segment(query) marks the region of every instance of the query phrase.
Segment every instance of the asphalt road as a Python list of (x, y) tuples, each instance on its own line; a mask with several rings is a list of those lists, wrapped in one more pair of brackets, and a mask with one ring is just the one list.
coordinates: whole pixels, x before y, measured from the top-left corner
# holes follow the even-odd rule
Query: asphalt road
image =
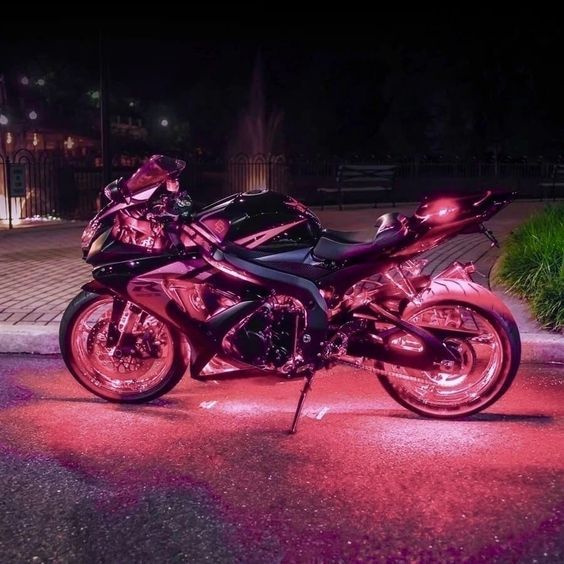
[(286, 435), (300, 382), (275, 383), (259, 379), (203, 384), (186, 379), (167, 397), (145, 406), (119, 406), (94, 398), (76, 384), (58, 358), (2, 356), (0, 362), (0, 562), (263, 562), (353, 561), (434, 562), (563, 562), (564, 440), (564, 367), (524, 367), (507, 395), (488, 411), (465, 421), (445, 422), (421, 419), (393, 403), (372, 376), (347, 368), (319, 374), (297, 436)]

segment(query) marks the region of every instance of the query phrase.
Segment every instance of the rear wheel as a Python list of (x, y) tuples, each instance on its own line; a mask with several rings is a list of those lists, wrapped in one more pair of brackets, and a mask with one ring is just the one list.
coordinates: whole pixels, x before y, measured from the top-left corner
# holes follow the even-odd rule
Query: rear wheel
[[(446, 419), (466, 416), (479, 412), (495, 402), (507, 391), (516, 374), (520, 359), (520, 340), (514, 320), (509, 318), (501, 308), (492, 307), (485, 309), (470, 303), (443, 301), (411, 310), (406, 319), (442, 337), (444, 343), (454, 351), (459, 359), (455, 362), (446, 362), (429, 371), (424, 371), (383, 363), (380, 367), (397, 375), (379, 377), (384, 388), (395, 401), (418, 414), (430, 417)], [(401, 347), (414, 347), (418, 345), (406, 334), (397, 344)]]
[(64, 360), (70, 372), (79, 383), (93, 393), (109, 401), (134, 403), (152, 400), (170, 391), (182, 377), (188, 365), (187, 349), (181, 335), (174, 329), (145, 312), (128, 303), (123, 314), (135, 316), (130, 331), (119, 347), (108, 345), (107, 340), (111, 319), (113, 300), (112, 296), (81, 292), (68, 306), (61, 322), (60, 333), (60, 346)]

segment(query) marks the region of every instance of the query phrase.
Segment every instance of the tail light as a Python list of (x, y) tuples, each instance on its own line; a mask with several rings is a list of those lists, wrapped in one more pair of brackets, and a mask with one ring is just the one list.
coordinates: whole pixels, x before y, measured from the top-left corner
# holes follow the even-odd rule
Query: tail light
[(433, 225), (447, 223), (453, 221), (459, 214), (460, 210), (459, 206), (455, 200), (450, 198), (440, 198), (440, 199), (427, 202), (418, 207), (414, 215), (418, 219), (423, 223), (426, 222)]

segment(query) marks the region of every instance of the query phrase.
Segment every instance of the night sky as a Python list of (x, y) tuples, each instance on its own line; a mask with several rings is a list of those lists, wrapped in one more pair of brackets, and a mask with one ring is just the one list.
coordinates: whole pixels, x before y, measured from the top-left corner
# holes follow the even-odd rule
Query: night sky
[[(10, 75), (52, 66), (63, 90), (75, 81), (97, 88), (99, 29), (104, 33), (110, 66), (112, 113), (120, 112), (120, 99), (137, 98), (156, 115), (164, 112), (176, 123), (189, 122), (191, 146), (202, 146), (216, 155), (226, 150), (240, 114), (248, 101), (250, 80), (257, 58), (261, 61), (268, 111), (282, 112), (281, 142), (286, 152), (308, 155), (395, 154), (437, 154), (469, 156), (496, 152), (515, 156), (556, 155), (564, 152), (564, 89), (561, 73), (564, 44), (558, 18), (537, 19), (511, 14), (497, 20), (485, 14), (469, 18), (459, 14), (436, 20), (436, 16), (396, 14), (369, 21), (322, 24), (256, 24), (254, 16), (244, 23), (200, 21), (176, 17), (173, 10), (150, 19), (137, 18), (88, 22), (66, 21), (49, 26), (32, 21), (25, 39), (11, 31), (2, 35), (0, 71)], [(69, 117), (77, 110), (68, 106)]]

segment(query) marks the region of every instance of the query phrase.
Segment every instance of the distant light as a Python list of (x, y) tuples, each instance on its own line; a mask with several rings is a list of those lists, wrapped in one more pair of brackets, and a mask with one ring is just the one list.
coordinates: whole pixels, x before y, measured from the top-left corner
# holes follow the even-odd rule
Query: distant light
[(160, 121), (160, 125), (164, 127), (168, 127), (169, 123), (168, 119), (165, 118)]
[(90, 93), (90, 97), (93, 99), (99, 99), (100, 95), (100, 92), (98, 91), (91, 91)]
[(20, 81), (22, 85), (29, 85), (29, 78), (27, 76), (23, 76)]
[(74, 147), (75, 143), (71, 136), (68, 136), (68, 137), (64, 142), (65, 147), (70, 150), (71, 149)]
[(134, 101), (130, 101), (129, 103), (129, 107), (135, 107), (135, 103)]
[(38, 145), (39, 140), (38, 138), (38, 134), (34, 132), (33, 135), (33, 139), (32, 143), (34, 147)]
[(2, 114), (0, 114), (0, 125), (7, 125), (9, 121), (6, 115)]
[(39, 78), (37, 81), (37, 85), (40, 86), (44, 86), (46, 82), (44, 78)]
[(38, 115), (36, 111), (30, 111), (28, 115), (29, 119), (34, 120), (36, 120), (38, 117)]

